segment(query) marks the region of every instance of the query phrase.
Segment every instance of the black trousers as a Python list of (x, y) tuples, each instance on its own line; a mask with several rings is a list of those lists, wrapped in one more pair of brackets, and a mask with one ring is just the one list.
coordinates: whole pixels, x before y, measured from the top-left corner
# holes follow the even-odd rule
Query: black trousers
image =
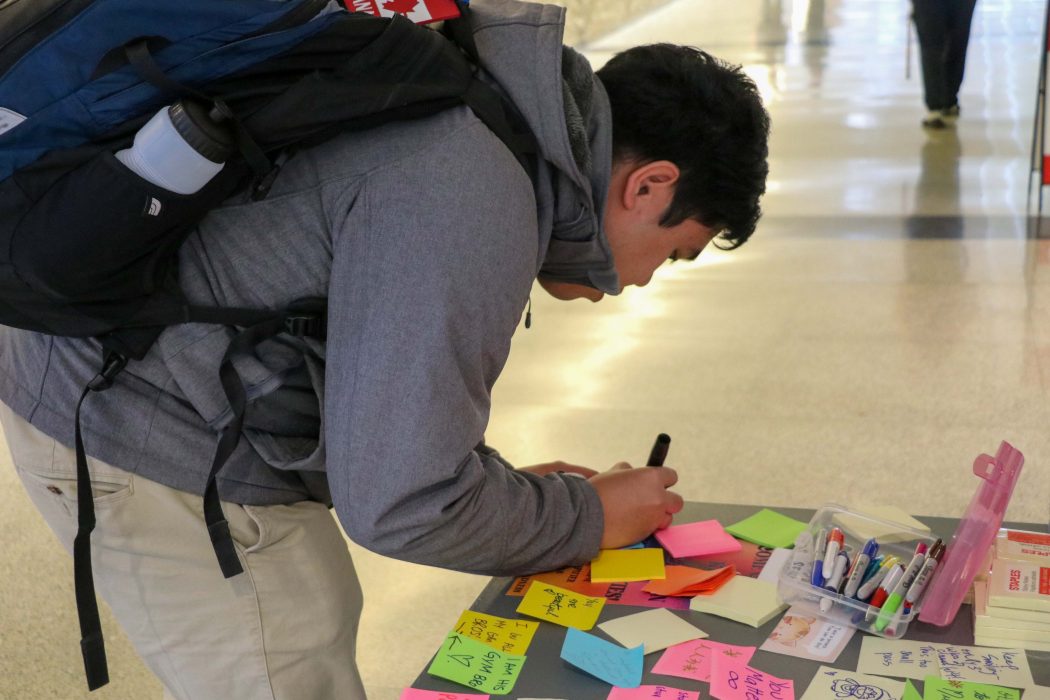
[(913, 0), (913, 18), (916, 27), (920, 48), (926, 107), (931, 111), (944, 110), (956, 105), (958, 94), (963, 78), (966, 52), (976, 0)]

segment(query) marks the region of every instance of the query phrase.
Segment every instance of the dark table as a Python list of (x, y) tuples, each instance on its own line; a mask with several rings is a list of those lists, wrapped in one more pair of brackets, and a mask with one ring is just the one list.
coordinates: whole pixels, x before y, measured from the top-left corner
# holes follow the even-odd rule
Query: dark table
[[(611, 689), (610, 685), (589, 676), (559, 658), (566, 629), (549, 623), (541, 623), (527, 653), (528, 659), (514, 688), (505, 698), (564, 698), (568, 700), (605, 700)], [(674, 611), (705, 631), (714, 642), (760, 647), (779, 621), (780, 615), (758, 629), (723, 618), (690, 610)], [(821, 663), (758, 650), (751, 661), (751, 666), (779, 677), (793, 679), (796, 697), (801, 697)], [(963, 607), (950, 627), (940, 628), (916, 621), (909, 626), (905, 639), (961, 645), (973, 645), (972, 613), (968, 605)], [(513, 578), (494, 578), (471, 605), (472, 610), (513, 619), (521, 617), (515, 611), (522, 598), (504, 595)], [(724, 524), (736, 522), (760, 510), (761, 506), (697, 503), (687, 503), (682, 513), (676, 517), (676, 524), (715, 518)], [(707, 683), (649, 673), (662, 654), (658, 652), (646, 655), (642, 684), (666, 685), (687, 690), (703, 690), (702, 698), (709, 697)], [(1050, 652), (1027, 651), (1035, 683), (1050, 687)], [(470, 689), (426, 674), (424, 669), (411, 687), (447, 692), (470, 693)], [(856, 670), (863, 633), (856, 633), (832, 667)], [(948, 543), (959, 519), (916, 516)], [(625, 605), (605, 605), (601, 615), (601, 622), (636, 613), (644, 609)], [(807, 523), (812, 518), (813, 510), (776, 507), (777, 511)], [(1045, 526), (1026, 523), (1004, 523), (1008, 527), (1042, 532)], [(596, 627), (588, 633), (613, 641)], [(435, 640), (435, 649), (442, 641)]]

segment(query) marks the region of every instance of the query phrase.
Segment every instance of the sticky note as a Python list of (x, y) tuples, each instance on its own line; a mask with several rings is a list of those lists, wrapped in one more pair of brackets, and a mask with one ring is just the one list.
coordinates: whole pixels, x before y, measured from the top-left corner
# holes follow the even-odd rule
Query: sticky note
[(792, 547), (797, 536), (808, 528), (807, 524), (768, 509), (764, 509), (741, 521), (727, 527), (726, 531), (736, 537), (770, 548), (788, 548)]
[(652, 673), (686, 678), (702, 682), (709, 682), (711, 675), (711, 658), (718, 653), (748, 663), (757, 649), (752, 646), (734, 646), (705, 639), (692, 641), (670, 647), (664, 653), (652, 669)]
[(622, 645), (629, 648), (642, 643), (645, 655), (683, 642), (708, 637), (706, 633), (666, 609), (653, 609), (617, 618), (600, 624), (599, 628)]
[(485, 693), (504, 695), (511, 691), (526, 660), (525, 656), (505, 654), (474, 640), (454, 632), (446, 638), (427, 671), (430, 675), (446, 679)]
[(593, 583), (612, 582), (629, 582), (664, 578), (664, 550), (653, 548), (637, 549), (601, 550), (598, 557), (591, 562), (590, 578)]
[(958, 680), (979, 683), (984, 682), (1016, 688), (1027, 687), (1034, 684), (1026, 653), (1023, 649), (1005, 649), (949, 645), (943, 644), (936, 647), (941, 679)]
[(573, 628), (568, 628), (560, 656), (565, 661), (611, 685), (627, 688), (634, 688), (640, 686), (643, 670), (643, 649), (641, 645), (628, 649)]
[(433, 691), (409, 688), (402, 691), (399, 700), (489, 700), (491, 695), (485, 694), (450, 693), (445, 691)]
[(940, 675), (937, 652), (939, 645), (934, 643), (887, 639), (866, 635), (862, 638), (861, 649), (857, 666), (859, 672), (869, 674), (921, 680), (930, 675)]
[(730, 580), (736, 574), (733, 565), (711, 570), (698, 569), (691, 566), (669, 565), (665, 567), (666, 579), (648, 582), (642, 590), (655, 595), (692, 597), (701, 594), (712, 593)]
[(573, 627), (584, 630), (591, 629), (596, 622), (605, 602), (604, 598), (587, 596), (554, 586), (537, 584), (530, 586), (518, 607), (517, 612), (567, 627)]
[(1020, 690), (993, 685), (955, 680), (947, 680), (933, 676), (925, 678), (923, 700), (1020, 700)]
[(683, 690), (660, 685), (644, 685), (634, 689), (620, 688), (613, 688), (606, 700), (647, 700), (651, 699), (666, 700), (699, 700), (700, 694), (696, 691)]
[(708, 520), (669, 527), (665, 529), (656, 531), (655, 536), (662, 546), (676, 558), (713, 555), (740, 551), (742, 544), (725, 531), (717, 520)]
[(453, 629), (460, 634), (485, 644), (504, 653), (515, 654), (525, 654), (534, 635), (539, 626), (538, 622), (524, 620), (508, 619), (467, 610), (461, 616)]
[[(904, 530), (915, 530), (930, 536), (930, 528), (898, 507), (890, 505), (864, 504), (856, 504), (852, 509), (861, 515), (839, 512), (833, 516), (834, 524), (856, 539), (863, 541), (874, 538), (882, 544), (911, 541), (917, 536)], [(861, 516), (869, 515), (886, 522), (876, 522)]]
[(910, 680), (906, 680), (902, 700), (922, 700), (922, 696), (916, 689)]
[(793, 680), (778, 678), (749, 666), (738, 658), (716, 655), (712, 660), (710, 691), (712, 696), (721, 700), (753, 700), (758, 697), (767, 700), (794, 700)]
[(851, 671), (821, 666), (813, 678), (801, 700), (843, 700), (843, 698), (865, 698), (869, 700), (902, 700), (904, 689), (904, 683), (883, 677), (866, 675)]
[(690, 609), (723, 617), (756, 627), (760, 627), (788, 607), (778, 599), (776, 586), (768, 582), (738, 575), (713, 594), (693, 598), (690, 603)]

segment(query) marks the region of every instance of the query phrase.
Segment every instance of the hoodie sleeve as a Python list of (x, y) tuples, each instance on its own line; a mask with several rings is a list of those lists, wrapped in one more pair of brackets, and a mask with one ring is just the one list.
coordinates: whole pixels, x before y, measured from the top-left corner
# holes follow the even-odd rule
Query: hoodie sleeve
[(368, 175), (367, 184), (353, 194), (333, 239), (333, 267), (329, 299), (325, 413), (328, 478), (336, 511), (349, 537), (368, 549), (403, 560), (480, 574), (509, 575), (551, 569), (591, 559), (597, 552), (604, 518), (596, 492), (585, 480), (517, 473), (481, 446), (489, 415), (492, 387), (507, 359), (511, 340), (535, 276), (538, 236), (532, 185), (507, 149), (472, 117), (445, 138), (409, 158)]

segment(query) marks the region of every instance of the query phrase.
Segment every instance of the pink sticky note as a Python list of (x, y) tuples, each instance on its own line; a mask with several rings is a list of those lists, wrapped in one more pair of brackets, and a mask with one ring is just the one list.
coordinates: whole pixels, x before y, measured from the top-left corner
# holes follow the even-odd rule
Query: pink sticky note
[(710, 691), (712, 696), (721, 700), (746, 700), (757, 697), (766, 700), (795, 700), (793, 681), (778, 678), (753, 668), (739, 658), (717, 654), (712, 657)]
[(662, 546), (676, 558), (713, 555), (739, 551), (742, 547), (741, 543), (725, 531), (717, 519), (674, 526), (656, 532), (655, 536)]
[(683, 690), (660, 685), (643, 685), (633, 689), (614, 687), (608, 696), (606, 700), (647, 700), (651, 699), (668, 700), (699, 700), (699, 692)]
[(652, 672), (658, 674), (676, 676), (704, 682), (711, 681), (712, 656), (722, 655), (745, 664), (749, 662), (757, 648), (749, 646), (735, 646), (711, 641), (706, 639), (687, 642), (669, 647), (654, 666)]
[(402, 691), (399, 700), (490, 700), (490, 695), (474, 694), (451, 693), (443, 691), (433, 691), (409, 688)]
[(654, 595), (646, 592), (642, 589), (649, 583), (646, 581), (623, 584), (610, 584), (608, 591), (604, 594), (608, 603), (633, 606), (685, 610), (689, 608), (689, 599)]

